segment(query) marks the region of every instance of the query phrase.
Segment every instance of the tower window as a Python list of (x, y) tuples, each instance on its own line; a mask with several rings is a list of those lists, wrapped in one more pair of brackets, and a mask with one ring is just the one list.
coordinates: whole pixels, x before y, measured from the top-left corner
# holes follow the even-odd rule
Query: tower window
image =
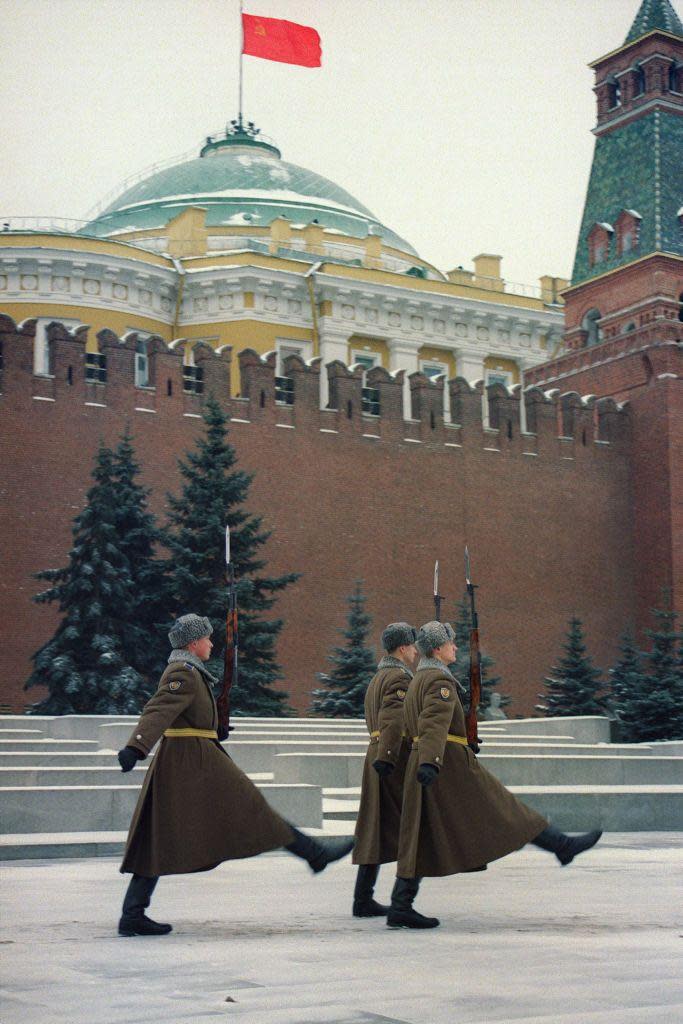
[(589, 265), (592, 267), (609, 259), (611, 240), (614, 230), (610, 224), (604, 223), (595, 223), (591, 229), (587, 237), (589, 261)]
[(586, 334), (585, 346), (588, 347), (598, 344), (603, 340), (602, 335), (602, 329), (599, 324), (601, 317), (601, 313), (597, 308), (593, 308), (586, 313), (582, 320), (581, 325), (582, 329)]
[(635, 71), (634, 82), (634, 96), (641, 96), (645, 91), (645, 77), (644, 72), (641, 66), (637, 66)]
[(622, 210), (615, 223), (616, 245), (616, 256), (626, 255), (638, 248), (641, 220), (640, 215), (636, 210)]

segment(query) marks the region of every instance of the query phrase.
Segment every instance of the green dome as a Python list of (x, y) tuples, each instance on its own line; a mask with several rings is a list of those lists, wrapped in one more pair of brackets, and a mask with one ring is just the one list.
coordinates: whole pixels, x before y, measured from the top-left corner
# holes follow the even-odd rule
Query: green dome
[(253, 226), (263, 228), (279, 217), (286, 217), (293, 225), (304, 226), (314, 221), (326, 229), (361, 239), (370, 234), (379, 234), (386, 244), (413, 256), (418, 255), (408, 243), (378, 221), (374, 214), (340, 186), (313, 172), (282, 160), (278, 148), (256, 137), (257, 129), (238, 126), (229, 129), (225, 136), (208, 139), (198, 158), (159, 171), (128, 188), (83, 229), (83, 233), (103, 237), (149, 229), (162, 229), (185, 209), (194, 206), (205, 207), (207, 227)]

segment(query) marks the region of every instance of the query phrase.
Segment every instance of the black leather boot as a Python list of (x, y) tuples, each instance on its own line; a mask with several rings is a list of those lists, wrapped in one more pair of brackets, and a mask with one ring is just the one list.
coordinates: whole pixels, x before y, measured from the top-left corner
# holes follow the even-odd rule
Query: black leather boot
[(133, 874), (125, 896), (121, 916), (118, 927), (118, 933), (122, 936), (147, 935), (164, 935), (172, 931), (172, 926), (168, 924), (157, 923), (146, 916), (144, 911), (149, 907), (152, 895), (158, 881), (158, 876), (149, 877)]
[(306, 860), (314, 873), (321, 872), (330, 864), (349, 854), (353, 848), (354, 840), (341, 838), (315, 838), (307, 835), (290, 825), (294, 834), (294, 841), (285, 847), (292, 854)]
[(387, 927), (400, 928), (426, 929), (437, 927), (440, 923), (439, 919), (424, 916), (413, 909), (412, 904), (419, 888), (420, 878), (403, 878), (397, 877), (392, 893), (391, 902), (387, 917)]
[(389, 907), (380, 904), (373, 899), (374, 888), (380, 865), (370, 864), (358, 866), (358, 872), (354, 890), (353, 911), (353, 917), (379, 917), (388, 915)]
[(555, 854), (563, 867), (569, 865), (575, 856), (591, 848), (598, 842), (602, 835), (602, 831), (596, 830), (576, 836), (568, 836), (553, 826), (549, 826), (530, 842), (540, 848)]

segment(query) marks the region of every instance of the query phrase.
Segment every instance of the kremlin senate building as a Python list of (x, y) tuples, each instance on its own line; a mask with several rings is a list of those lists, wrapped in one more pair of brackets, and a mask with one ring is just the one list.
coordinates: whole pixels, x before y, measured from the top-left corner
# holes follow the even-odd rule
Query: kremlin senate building
[(270, 574), (300, 572), (302, 578), (279, 597), (274, 612), (285, 622), (276, 647), (291, 705), (304, 714), (329, 651), (338, 642), (354, 580), (363, 579), (376, 647), (383, 623), (431, 619), (433, 562), (440, 561), (445, 618), (453, 619), (464, 587), (462, 551), (467, 543), (475, 571), (483, 652), (492, 654), (511, 716), (530, 715), (572, 615), (582, 618), (591, 657), (604, 669), (614, 663), (620, 638), (629, 627), (642, 639), (666, 593), (680, 612), (683, 601), (683, 405), (681, 401), (681, 344), (683, 340), (683, 26), (668, 0), (643, 0), (625, 40), (594, 62), (596, 103), (595, 149), (571, 281), (544, 275), (534, 288), (508, 285), (499, 254), (476, 254), (473, 270), (434, 268), (358, 199), (315, 169), (303, 168), (241, 115), (222, 135), (206, 137), (193, 158), (134, 178), (86, 224), (8, 220), (0, 226), (0, 426), (3, 453), (2, 616), (17, 638), (6, 652), (0, 709), (21, 711), (41, 695), (23, 690), (33, 654), (53, 633), (59, 615), (30, 600), (42, 587), (31, 575), (67, 562), (73, 518), (83, 506), (98, 441), (113, 445), (129, 427), (153, 511), (164, 520), (166, 494), (179, 491), (178, 462), (202, 434), (202, 401), (212, 392), (230, 417), (229, 436), (241, 468), (254, 475), (247, 506), (273, 534), (264, 551)]

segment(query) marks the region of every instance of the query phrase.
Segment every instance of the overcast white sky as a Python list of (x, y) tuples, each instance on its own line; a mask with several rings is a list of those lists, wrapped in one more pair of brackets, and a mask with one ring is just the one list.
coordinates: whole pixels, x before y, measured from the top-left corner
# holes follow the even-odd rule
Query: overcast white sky
[[(323, 68), (305, 69), (244, 57), (245, 114), (278, 143), (285, 159), (318, 172), (346, 188), (443, 271), (464, 264), (480, 251), (502, 254), (506, 279), (531, 284), (543, 273), (569, 277), (592, 155), (595, 104), (588, 62), (623, 44), (640, 0), (366, 0), (245, 0), (245, 11), (315, 26), (323, 39)], [(222, 128), (238, 109), (239, 0), (0, 0), (2, 39), (0, 216), (47, 215), (79, 218), (123, 180), (151, 164), (197, 149), (205, 136)]]

